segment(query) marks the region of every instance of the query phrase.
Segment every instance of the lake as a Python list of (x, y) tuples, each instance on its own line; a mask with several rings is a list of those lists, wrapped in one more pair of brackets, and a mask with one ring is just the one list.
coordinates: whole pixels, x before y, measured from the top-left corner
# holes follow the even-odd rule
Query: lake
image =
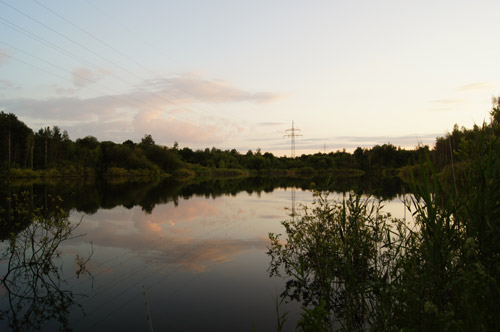
[[(313, 201), (311, 182), (324, 183), (324, 179), (275, 179), (256, 178), (239, 180), (216, 180), (192, 182), (160, 181), (153, 183), (114, 183), (102, 184), (88, 183), (18, 184), (3, 188), (2, 206), (12, 208), (4, 198), (26, 191), (31, 205), (46, 212), (54, 210), (56, 204), (69, 214), (71, 234), (57, 245), (57, 256), (50, 263), (53, 269), (44, 274), (33, 268), (34, 262), (26, 264), (26, 258), (12, 258), (7, 234), (24, 234), (31, 229), (24, 224), (15, 229), (2, 228), (0, 274), (8, 279), (1, 287), (0, 330), (9, 330), (14, 323), (28, 330), (39, 328), (44, 331), (55, 331), (61, 326), (67, 326), (75, 331), (149, 331), (149, 322), (154, 331), (238, 331), (242, 330), (275, 331), (277, 322), (275, 303), (284, 286), (282, 278), (269, 278), (268, 233), (285, 233), (281, 221), (288, 219), (292, 209)], [(384, 209), (396, 217), (405, 217), (401, 193), (403, 187), (396, 179), (377, 194), (386, 199)], [(331, 183), (330, 190), (338, 190), (331, 196), (342, 200), (342, 192), (353, 186), (364, 192), (375, 183)], [(300, 306), (297, 302), (280, 305), (280, 312), (289, 311), (285, 329), (294, 327), (300, 313)], [(63, 201), (55, 204), (52, 198), (60, 195)], [(38, 247), (28, 243), (28, 254)]]

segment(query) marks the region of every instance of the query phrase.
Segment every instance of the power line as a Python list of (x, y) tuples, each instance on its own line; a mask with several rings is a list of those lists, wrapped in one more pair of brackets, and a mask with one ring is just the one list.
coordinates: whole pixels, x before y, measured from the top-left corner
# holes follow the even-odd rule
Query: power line
[[(65, 22), (69, 24), (81, 32), (87, 35), (102, 45), (110, 49), (143, 69), (155, 77), (159, 80), (163, 80), (164, 78), (159, 76), (156, 72), (150, 69), (141, 63), (120, 50), (99, 38), (94, 34), (88, 31), (74, 23), (69, 20), (59, 13), (48, 7), (37, 0), (31, 0), (33, 1)], [(175, 86), (184, 93), (188, 94), (198, 100), (199, 100), (198, 96), (192, 93), (187, 89), (186, 89), (180, 84), (176, 83)], [(149, 80), (149, 82), (157, 88), (163, 88), (157, 84), (154, 80)], [(210, 114), (204, 110), (196, 107), (191, 106), (191, 107), (203, 113)], [(138, 76), (134, 74), (134, 76), (141, 78), (144, 81), (148, 81), (142, 77)], [(123, 69), (120, 65), (119, 68)], [(194, 111), (191, 109), (192, 113)], [(130, 73), (129, 71), (126, 72)]]
[[(26, 55), (38, 60), (47, 64), (62, 71), (66, 72), (90, 83), (95, 84), (116, 94), (113, 98), (119, 98), (115, 96), (119, 93), (117, 91), (105, 86), (79, 74), (72, 72), (60, 66), (43, 59), (32, 54), (22, 50), (7, 43), (0, 41), (0, 43)], [(154, 106), (143, 101), (127, 95), (123, 95), (136, 102), (145, 104), (145, 105), (150, 107), (154, 107)], [(94, 91), (103, 94), (102, 92), (97, 90), (92, 90)], [(65, 79), (66, 81), (71, 82), (71, 80)], [(46, 71), (48, 73), (54, 75), (53, 73)], [(107, 96), (113, 97), (113, 95), (109, 95)], [(57, 76), (61, 79), (63, 77)], [(135, 106), (135, 105), (129, 104)], [(18, 60), (20, 59), (15, 59)], [(39, 69), (41, 68), (36, 68)]]
[(41, 43), (71, 58), (75, 59), (88, 66), (98, 70), (105, 71), (106, 69), (97, 65), (91, 63), (77, 55), (66, 50), (53, 43), (42, 37), (29, 31), (10, 21), (4, 18), (0, 17), (0, 23), (10, 28), (27, 36), (32, 39)]
[[(53, 76), (70, 83), (74, 83), (72, 81), (62, 76), (28, 62), (22, 60), (4, 52), (0, 51), (0, 55), (2, 55), (23, 64)], [(140, 110), (146, 111), (147, 109), (138, 105), (135, 105), (126, 100), (114, 95), (107, 95), (108, 97), (120, 102), (125, 103), (132, 106), (137, 108)], [(99, 94), (103, 94), (103, 92), (87, 86), (85, 88), (89, 90)], [(194, 125), (195, 124), (185, 120), (181, 120), (186, 123)], [(197, 125), (208, 129), (212, 128), (202, 125)], [(131, 97), (127, 97), (129, 98), (137, 101), (137, 99)], [(39, 59), (41, 61), (47, 61)], [(139, 101), (143, 103), (145, 102)]]
[(69, 37), (58, 31), (46, 24), (41, 21), (11, 5), (3, 0), (0, 0), (0, 2), (14, 10), (24, 16), (35, 22), (49, 30), (68, 41), (76, 45), (90, 53), (94, 55), (114, 66), (117, 67), (131, 75), (141, 80), (145, 80), (139, 76), (113, 61), (108, 59), (92, 50), (79, 42)]
[[(132, 35), (134, 35), (137, 39), (160, 55), (164, 58), (168, 58), (172, 63), (179, 65), (179, 63), (173, 59), (167, 54), (156, 47), (140, 36), (136, 31), (132, 30), (129, 26), (122, 23), (116, 19), (116, 15), (111, 15), (96, 5), (92, 2), (88, 0), (83, 0), (98, 11), (110, 20), (114, 22), (123, 29), (127, 31)], [(180, 90), (184, 92), (198, 100), (202, 102), (206, 101), (201, 97), (191, 92), (189, 88), (186, 87), (182, 84), (176, 81), (175, 86)], [(135, 63), (154, 75), (158, 78), (162, 78), (155, 72), (149, 69), (140, 63), (132, 59), (130, 60)], [(242, 121), (242, 119), (236, 119)], [(37, 2), (37, 0), (32, 0)], [(234, 117), (234, 113), (232, 116)]]
[[(96, 68), (101, 71), (106, 71), (106, 69), (93, 64), (74, 54), (27, 30), (1, 17), (0, 18), (0, 23), (37, 41), (69, 57), (77, 60), (91, 67)], [(98, 85), (113, 93), (117, 93), (116, 91), (99, 83), (95, 82), (43, 59), (4, 42), (0, 42), (1, 43), (17, 51), (25, 54), (40, 61), (66, 72), (81, 79)], [(16, 61), (63, 80), (73, 84), (74, 82), (62, 76), (10, 55), (11, 54), (1, 53), (4, 55), (11, 58)], [(142, 110), (146, 110), (146, 108), (133, 104), (117, 96), (120, 95), (111, 95), (87, 86), (84, 88), (102, 95), (106, 95), (113, 99), (129, 104)], [(155, 108), (157, 107), (142, 100), (124, 94), (123, 96), (136, 102), (144, 104), (151, 108)], [(184, 119), (183, 122), (207, 129), (211, 130), (214, 128), (201, 124), (196, 125), (190, 121)], [(192, 110), (163, 98), (162, 99), (171, 104), (178, 106), (183, 109), (190, 111)], [(112, 73), (110, 75), (116, 79), (121, 81), (125, 81)], [(143, 92), (151, 94), (148, 90)]]
[[(113, 61), (101, 55), (77, 41), (76, 41), (37, 19), (30, 15), (25, 13), (17, 8), (2, 0), (0, 2), (4, 4), (22, 15), (35, 22), (56, 34), (76, 45), (94, 55), (110, 64), (135, 77), (142, 81), (146, 82), (147, 80), (139, 75), (134, 73)], [(194, 110), (185, 108), (185, 107), (177, 103), (163, 97), (153, 92), (148, 91), (148, 93), (159, 98), (168, 103), (192, 112), (197, 113)], [(95, 37), (93, 37), (102, 43), (106, 45), (106, 44)], [(169, 92), (163, 91), (165, 93), (172, 96)], [(115, 49), (108, 45), (107, 46), (113, 49)], [(83, 31), (83, 29), (79, 28), (78, 29)], [(48, 7), (42, 6), (46, 9)], [(65, 21), (69, 22), (68, 20), (64, 19)], [(90, 33), (86, 33), (92, 36)], [(56, 14), (60, 17), (62, 16)], [(76, 27), (73, 23), (72, 25)]]
[[(0, 51), (0, 54), (23, 64), (29, 66), (38, 70), (49, 74), (58, 78), (66, 81), (72, 83), (72, 81), (62, 76), (37, 66), (15, 57), (9, 54)], [(85, 87), (88, 89), (92, 91), (97, 93), (102, 94), (102, 92), (89, 87)], [(109, 97), (122, 101), (119, 98), (112, 95), (109, 95)]]
[[(64, 49), (42, 37), (39, 36), (1, 17), (0, 18), (0, 23), (12, 29), (22, 33), (31, 38), (69, 57), (77, 60), (84, 64), (89, 66), (97, 70), (103, 72), (108, 71), (104, 68), (94, 64)], [(81, 76), (59, 66), (40, 58), (20, 49), (6, 43), (2, 42), (3, 44), (7, 45), (11, 48), (16, 50), (29, 56), (37, 59), (48, 64), (85, 80), (89, 81), (88, 79)], [(121, 78), (112, 73), (109, 74), (119, 81), (132, 85), (132, 83)], [(60, 77), (50, 72), (47, 73)], [(94, 90), (92, 90), (102, 94), (104, 93)], [(110, 87), (106, 89), (111, 90)], [(0, 3), (4, 1), (0, 0)], [(72, 82), (66, 79), (66, 81)], [(173, 105), (180, 106), (175, 104)], [(48, 71), (42, 70), (46, 72)], [(90, 81), (94, 83), (96, 82)]]
[[(94, 64), (75, 54), (59, 46), (36, 34), (31, 32), (8, 20), (4, 18), (0, 17), (0, 23), (10, 28), (27, 36), (32, 39), (41, 43), (68, 57), (78, 61), (92, 68), (97, 71), (103, 72), (109, 72), (109, 70), (102, 67), (98, 65)], [(47, 61), (6, 43), (2, 42), (4, 44), (9, 46), (9, 47), (36, 59), (43, 62), (50, 64), (50, 65), (67, 72), (82, 79), (89, 81), (87, 78), (83, 78), (82, 76)], [(132, 83), (118, 76), (112, 72), (108, 74), (113, 77), (120, 82), (124, 82), (128, 84), (132, 85)], [(107, 90), (113, 90), (109, 88), (105, 87)], [(94, 84), (96, 82), (90, 81)], [(101, 83), (99, 85), (104, 87)], [(105, 93), (99, 92), (103, 95)]]
[[(176, 106), (189, 112), (205, 117), (212, 118), (212, 121), (229, 121), (233, 120), (244, 121), (233, 115), (230, 117), (217, 115), (215, 119), (212, 113), (194, 106), (190, 104), (189, 108), (172, 100), (177, 100), (182, 101), (183, 96), (168, 90), (165, 85), (157, 85), (166, 78), (158, 76), (158, 74), (106, 42), (72, 22), (60, 14), (43, 4), (39, 1), (33, 0), (37, 4), (70, 25), (79, 30), (113, 51), (146, 70), (157, 78), (156, 80), (146, 79), (109, 59), (69, 36), (58, 31), (47, 24), (10, 4), (3, 0), (0, 0), (1, 3), (59, 36), (72, 43), (130, 75), (150, 84), (158, 89), (158, 93), (153, 92), (148, 89), (139, 89), (143, 92), (158, 98), (169, 104)], [(5, 19), (0, 17), (0, 23), (9, 27), (73, 59), (104, 72), (109, 71), (92, 63), (75, 54), (70, 52), (47, 40)], [(202, 102), (207, 102), (205, 98), (200, 99), (188, 89), (183, 86), (178, 80), (169, 80), (169, 86), (178, 88), (178, 92), (182, 92), (187, 94)], [(198, 124), (192, 124), (198, 127), (205, 128), (211, 130), (217, 127), (224, 130), (224, 136), (229, 135), (234, 132), (228, 126), (222, 127), (219, 125), (207, 126), (202, 123)], [(114, 72), (110, 72), (109, 76), (113, 77), (121, 82), (132, 85), (132, 83), (116, 76)], [(165, 94), (171, 98), (167, 99), (157, 93)], [(88, 1), (86, 2), (98, 9), (95, 5)], [(187, 123), (193, 123), (189, 120), (181, 120)], [(159, 53), (161, 53), (158, 49), (154, 49)], [(203, 113), (196, 112), (195, 109)], [(106, 15), (101, 9), (100, 11)]]

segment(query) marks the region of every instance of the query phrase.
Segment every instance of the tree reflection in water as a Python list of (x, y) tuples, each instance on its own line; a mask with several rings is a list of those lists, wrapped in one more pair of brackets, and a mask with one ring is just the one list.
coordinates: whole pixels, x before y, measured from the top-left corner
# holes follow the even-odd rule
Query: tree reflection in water
[[(1, 285), (4, 290), (4, 299), (3, 306), (0, 310), (0, 320), (5, 320), (13, 331), (41, 330), (48, 321), (58, 322), (59, 330), (70, 331), (68, 315), (70, 311), (77, 307), (81, 309), (72, 291), (64, 288), (65, 280), (61, 279), (63, 266), (59, 246), (62, 242), (77, 237), (72, 234), (81, 223), (70, 223), (68, 212), (60, 208), (60, 199), (53, 199), (53, 209), (49, 212), (38, 209), (31, 209), (27, 193), (19, 196), (15, 195), (11, 198), (12, 208), (6, 214), (31, 216), (31, 222), (21, 231), (17, 233), (10, 233), (8, 239), (9, 243), (0, 255), (0, 261), (5, 264), (6, 270), (1, 279)], [(83, 275), (86, 271), (85, 265), (90, 259), (91, 254), (87, 259), (77, 255), (77, 276)]]

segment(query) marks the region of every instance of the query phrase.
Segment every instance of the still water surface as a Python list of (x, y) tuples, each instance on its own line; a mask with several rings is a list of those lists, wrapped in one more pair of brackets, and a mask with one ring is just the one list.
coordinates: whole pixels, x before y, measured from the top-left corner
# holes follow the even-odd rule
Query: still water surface
[[(62, 242), (58, 247), (61, 257), (56, 263), (60, 270), (58, 286), (60, 291), (71, 296), (75, 303), (68, 306), (67, 325), (75, 331), (148, 331), (148, 311), (154, 331), (252, 331), (274, 331), (276, 323), (274, 300), (284, 288), (283, 281), (278, 278), (269, 278), (267, 270), (270, 260), (267, 251), (269, 232), (285, 233), (280, 221), (288, 219), (294, 199), (296, 205), (312, 203), (312, 190), (283, 186), (274, 186), (265, 190), (219, 190), (216, 196), (204, 190), (186, 190), (154, 200), (153, 205), (127, 202), (110, 204), (99, 203), (99, 208), (82, 208), (86, 189), (67, 194), (67, 201), (72, 200), (70, 219), (73, 225), (80, 223), (71, 236), (77, 236)], [(18, 311), (9, 305), (16, 296), (2, 286), (0, 331), (9, 330), (9, 324), (15, 319), (23, 319)], [(397, 217), (404, 217), (402, 198), (395, 194), (385, 205), (385, 209)], [(298, 304), (291, 303), (282, 306), (280, 310), (289, 312), (287, 326), (292, 329), (300, 313)], [(77, 276), (78, 267), (74, 256), (88, 257), (92, 253), (91, 260), (84, 265), (89, 272)], [(62, 324), (49, 318), (40, 323), (43, 331), (57, 330)], [(0, 263), (1, 275), (5, 275), (8, 268), (8, 261), (5, 257)], [(3, 241), (0, 248), (4, 253), (8, 248), (8, 241)], [(154, 186), (145, 191), (162, 191)], [(341, 198), (343, 194), (335, 193), (333, 197)], [(32, 313), (29, 320), (37, 316)], [(24, 287), (30, 287), (29, 281)]]

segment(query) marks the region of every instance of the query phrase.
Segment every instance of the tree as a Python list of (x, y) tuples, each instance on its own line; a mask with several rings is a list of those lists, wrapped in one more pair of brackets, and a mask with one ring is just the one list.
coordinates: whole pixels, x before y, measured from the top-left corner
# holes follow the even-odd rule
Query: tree
[(0, 165), (8, 167), (15, 165), (18, 166), (28, 166), (28, 161), (31, 160), (33, 145), (34, 143), (32, 138), (33, 132), (26, 124), (18, 119), (16, 115), (9, 113), (0, 112)]
[(87, 136), (84, 138), (76, 140), (76, 150), (77, 150), (76, 154), (78, 162), (85, 166), (96, 168), (101, 164), (102, 153), (101, 149), (100, 144), (96, 137), (92, 136)]
[(157, 145), (155, 143), (155, 142), (150, 134), (146, 134), (141, 140), (141, 141), (139, 144), (141, 148), (146, 148)]
[(123, 142), (122, 145), (130, 146), (131, 147), (135, 146), (135, 143), (131, 140), (127, 140)]
[(35, 135), (35, 164), (40, 168), (54, 167), (73, 158), (74, 154), (74, 143), (69, 138), (67, 131), (61, 131), (58, 126), (53, 126), (52, 128), (46, 127), (39, 130)]

